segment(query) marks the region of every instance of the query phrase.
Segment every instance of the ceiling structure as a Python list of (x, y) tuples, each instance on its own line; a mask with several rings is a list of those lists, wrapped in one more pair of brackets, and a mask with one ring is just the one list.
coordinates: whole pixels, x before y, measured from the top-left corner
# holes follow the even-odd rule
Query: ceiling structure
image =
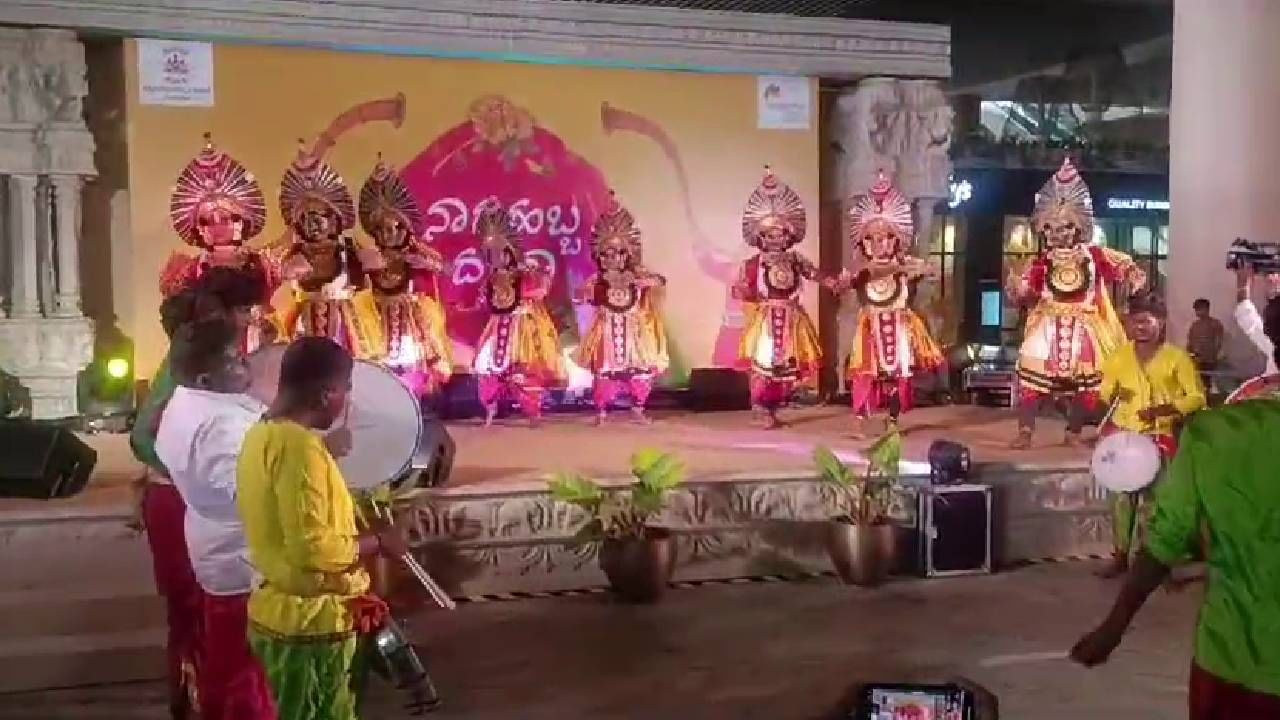
[(1091, 12), (1101, 8), (1144, 7), (1171, 8), (1174, 0), (585, 0), (598, 3), (711, 11), (790, 15), (804, 17), (906, 20), (924, 22), (947, 22), (960, 14), (975, 11), (999, 11), (1002, 7), (1020, 9), (1058, 9), (1073, 8), (1083, 12)]

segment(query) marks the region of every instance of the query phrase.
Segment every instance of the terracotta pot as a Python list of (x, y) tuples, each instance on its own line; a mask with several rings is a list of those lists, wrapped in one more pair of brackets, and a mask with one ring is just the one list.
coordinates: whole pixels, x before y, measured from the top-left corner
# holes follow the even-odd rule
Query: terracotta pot
[(674, 568), (675, 546), (669, 530), (649, 527), (644, 538), (604, 539), (600, 549), (599, 562), (614, 592), (624, 600), (637, 603), (653, 603), (658, 601), (666, 591)]
[(828, 551), (837, 573), (845, 583), (866, 587), (878, 586), (886, 580), (893, 566), (896, 557), (895, 529), (893, 524), (859, 525), (843, 520), (834, 520), (828, 523), (827, 540)]

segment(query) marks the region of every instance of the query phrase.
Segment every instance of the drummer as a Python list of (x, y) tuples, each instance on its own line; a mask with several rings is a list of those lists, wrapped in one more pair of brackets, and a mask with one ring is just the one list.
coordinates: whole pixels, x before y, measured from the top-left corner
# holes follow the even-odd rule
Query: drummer
[(332, 427), (345, 413), (350, 392), (353, 362), (349, 353), (328, 338), (304, 337), (292, 343), (282, 357), (278, 395), (264, 419), (249, 431), (238, 462), (238, 501), (252, 562), (262, 578), (249, 600), (250, 645), (263, 663), (275, 694), (280, 720), (356, 720), (356, 701), (352, 670), (359, 632), (377, 629), (386, 613), (386, 605), (369, 593), (370, 579), (360, 559), (379, 554), (398, 559), (409, 551), (405, 542), (390, 526), (375, 534), (357, 535), (354, 503), (332, 454), (314, 430)]
[[(1118, 431), (1139, 433), (1150, 437), (1156, 444), (1165, 460), (1171, 459), (1176, 450), (1176, 434), (1180, 425), (1188, 415), (1205, 407), (1206, 399), (1204, 388), (1193, 359), (1187, 352), (1165, 341), (1166, 310), (1159, 300), (1149, 295), (1131, 299), (1125, 321), (1129, 341), (1103, 362), (1101, 394), (1103, 401), (1116, 403), (1109, 420), (1099, 431), (1103, 437)], [(1116, 493), (1112, 500), (1114, 556), (1112, 562), (1098, 574), (1104, 577), (1116, 577), (1127, 570), (1135, 538), (1144, 536), (1153, 484), (1136, 493)]]

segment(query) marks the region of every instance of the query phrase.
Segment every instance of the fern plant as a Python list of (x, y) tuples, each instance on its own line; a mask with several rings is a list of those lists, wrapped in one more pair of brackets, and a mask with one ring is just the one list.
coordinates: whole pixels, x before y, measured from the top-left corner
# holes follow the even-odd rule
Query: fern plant
[(860, 474), (845, 464), (826, 446), (818, 446), (814, 452), (814, 460), (822, 480), (836, 490), (837, 502), (842, 511), (841, 518), (859, 525), (881, 524), (888, 521), (898, 477), (902, 449), (901, 436), (897, 430), (890, 430), (873, 444), (868, 453), (868, 464), (864, 472)]
[(684, 481), (686, 468), (673, 454), (650, 449), (644, 449), (635, 453), (630, 459), (631, 473), (635, 481), (624, 489), (607, 489), (579, 474), (571, 473), (558, 473), (548, 482), (552, 498), (585, 510), (589, 517), (588, 522), (575, 534), (574, 541), (583, 543), (609, 539), (643, 538), (649, 521), (662, 512), (668, 495)]

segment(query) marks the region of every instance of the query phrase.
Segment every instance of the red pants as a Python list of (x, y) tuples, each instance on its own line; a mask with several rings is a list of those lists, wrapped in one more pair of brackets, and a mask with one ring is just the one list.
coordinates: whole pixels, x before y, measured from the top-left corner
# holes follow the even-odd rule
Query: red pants
[(795, 383), (790, 379), (776, 379), (752, 373), (749, 382), (751, 402), (754, 407), (763, 408), (773, 410), (787, 403)]
[(895, 418), (901, 413), (906, 412), (912, 408), (912, 379), (908, 377), (885, 379), (875, 376), (863, 375), (851, 378), (851, 406), (856, 416), (865, 417), (880, 409), (888, 407), (891, 416)]
[(1223, 680), (1209, 673), (1193, 663), (1190, 677), (1189, 698), (1190, 720), (1273, 720), (1280, 717), (1280, 696), (1263, 694)]
[(171, 708), (185, 707), (187, 703), (187, 676), (196, 674), (197, 648), (202, 594), (193, 572), (185, 541), (184, 528), (185, 504), (174, 486), (148, 482), (144, 490), (143, 503), (143, 518), (153, 561), (153, 570), (158, 592), (166, 601), (168, 631), (167, 646), (167, 664)]
[(511, 377), (492, 375), (480, 375), (478, 379), (478, 392), (480, 401), (488, 410), (505, 398), (513, 399), (520, 405), (523, 414), (536, 419), (541, 416), (542, 387), (526, 378), (518, 381)]
[(199, 689), (202, 720), (275, 720), (276, 711), (270, 686), (260, 662), (252, 652), (248, 640), (247, 604), (250, 595), (215, 596), (205, 593), (203, 597), (203, 612), (201, 633)]
[(634, 375), (627, 377), (611, 377), (604, 375), (599, 375), (593, 381), (593, 398), (596, 408), (602, 412), (621, 395), (624, 389), (629, 390), (633, 403), (639, 407), (644, 407), (651, 393), (653, 385), (653, 377), (649, 375)]

